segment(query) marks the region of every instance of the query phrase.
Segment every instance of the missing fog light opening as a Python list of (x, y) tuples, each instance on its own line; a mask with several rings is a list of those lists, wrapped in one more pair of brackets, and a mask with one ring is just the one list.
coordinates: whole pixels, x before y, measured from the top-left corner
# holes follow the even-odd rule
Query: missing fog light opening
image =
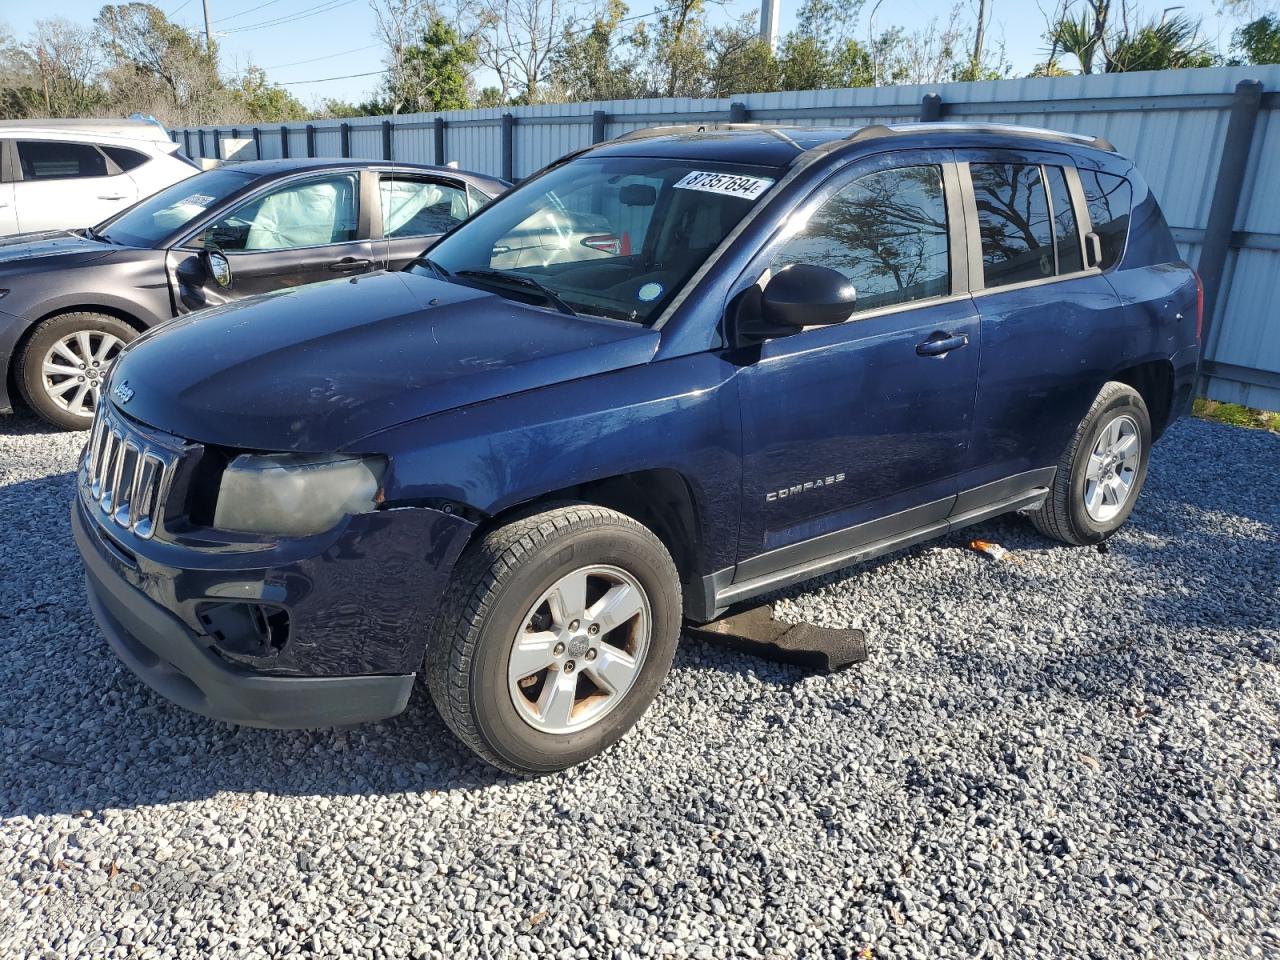
[(197, 617), (219, 650), (233, 656), (265, 657), (277, 655), (288, 642), (290, 619), (287, 610), (269, 605), (249, 602), (215, 602), (202, 603), (197, 609)]

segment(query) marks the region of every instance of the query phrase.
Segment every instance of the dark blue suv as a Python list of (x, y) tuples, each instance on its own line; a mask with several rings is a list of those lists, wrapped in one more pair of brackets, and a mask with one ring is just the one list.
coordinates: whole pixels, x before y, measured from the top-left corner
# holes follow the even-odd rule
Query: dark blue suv
[(645, 131), (566, 157), (480, 212), (404, 271), (353, 277), (230, 304), (164, 324), (129, 346), (114, 367), (82, 463), (73, 520), (94, 613), (117, 654), (148, 684), (185, 708), (238, 723), (282, 727), (346, 724), (389, 717), (404, 709), (419, 675), (451, 729), (489, 762), (525, 774), (564, 768), (603, 750), (640, 718), (669, 669), (683, 620), (708, 621), (738, 601), (1007, 512), (1024, 512), (1043, 533), (1074, 545), (1101, 542), (1126, 520), (1142, 487), (1153, 442), (1189, 404), (1197, 372), (1201, 293), (1141, 175), (1104, 140), (1012, 127), (918, 124), (857, 129), (674, 128)]

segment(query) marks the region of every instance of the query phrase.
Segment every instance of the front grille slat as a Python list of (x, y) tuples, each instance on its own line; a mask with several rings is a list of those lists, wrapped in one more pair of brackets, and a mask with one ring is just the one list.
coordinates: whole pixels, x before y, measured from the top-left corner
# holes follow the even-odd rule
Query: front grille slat
[(108, 401), (102, 400), (99, 405), (85, 459), (82, 483), (86, 500), (98, 507), (106, 520), (145, 539), (154, 534), (167, 491), (181, 452), (158, 443), (111, 410)]

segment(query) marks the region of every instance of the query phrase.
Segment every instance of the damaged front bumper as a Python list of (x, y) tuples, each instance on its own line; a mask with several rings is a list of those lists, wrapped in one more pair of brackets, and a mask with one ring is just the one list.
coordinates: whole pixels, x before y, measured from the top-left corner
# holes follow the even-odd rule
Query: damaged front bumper
[(85, 567), (89, 604), (112, 649), (143, 681), (170, 700), (197, 713), (248, 726), (299, 728), (353, 724), (394, 716), (406, 707), (439, 597), (473, 525), (462, 518), (427, 508), (409, 508), (352, 517), (331, 534), (249, 552), (198, 548), (173, 541), (143, 540), (99, 521), (97, 511), (78, 494), (72, 506), (72, 528)]

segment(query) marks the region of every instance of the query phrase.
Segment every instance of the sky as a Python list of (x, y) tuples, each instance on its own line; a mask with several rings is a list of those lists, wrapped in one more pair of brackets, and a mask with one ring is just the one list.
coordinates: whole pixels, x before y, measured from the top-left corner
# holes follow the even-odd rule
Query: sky
[[(330, 97), (359, 103), (378, 84), (378, 76), (350, 76), (378, 71), (382, 66), (374, 16), (367, 0), (207, 0), (224, 67), (232, 70), (251, 64), (265, 68), (271, 81), (284, 85), (308, 107)], [(1026, 74), (1045, 57), (1042, 35), (1046, 18), (1037, 4), (1050, 8), (1054, 0), (993, 0), (989, 38), (992, 45), (1003, 44), (1016, 75)], [(0, 19), (23, 42), (37, 19), (52, 15), (87, 23), (96, 15), (104, 0), (60, 0), (54, 8), (23, 0), (1, 0)], [(953, 0), (882, 0), (876, 15), (876, 32), (894, 24), (917, 30), (936, 16), (942, 23), (949, 19)], [(1235, 22), (1219, 17), (1211, 0), (1185, 0), (1182, 10), (1203, 18), (1205, 35), (1225, 53)], [(203, 30), (202, 0), (152, 0), (176, 21), (192, 29)], [(729, 2), (722, 8), (712, 7), (714, 17), (726, 21), (759, 9), (758, 2)], [(794, 24), (798, 0), (782, 0), (781, 33), (785, 34)], [(637, 0), (629, 5), (631, 16), (653, 10), (652, 0)], [(864, 10), (859, 32), (866, 32), (866, 16), (875, 0), (870, 0)], [(1158, 12), (1159, 0), (1151, 0), (1143, 9)], [(486, 78), (479, 76), (479, 86), (486, 86)]]

